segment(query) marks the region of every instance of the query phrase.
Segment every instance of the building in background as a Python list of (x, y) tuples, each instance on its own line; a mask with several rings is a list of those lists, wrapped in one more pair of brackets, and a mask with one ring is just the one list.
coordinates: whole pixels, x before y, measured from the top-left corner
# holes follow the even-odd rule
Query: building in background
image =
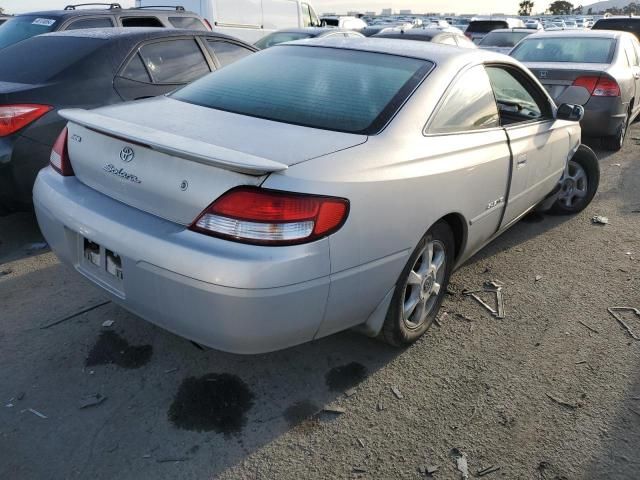
[(382, 9), (381, 14), (381, 15), (386, 16), (391, 15), (393, 14), (393, 10), (390, 8), (389, 8)]

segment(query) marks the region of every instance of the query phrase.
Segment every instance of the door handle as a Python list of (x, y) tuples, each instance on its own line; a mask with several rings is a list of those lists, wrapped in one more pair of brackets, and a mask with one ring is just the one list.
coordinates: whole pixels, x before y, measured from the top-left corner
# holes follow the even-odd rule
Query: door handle
[(526, 154), (522, 154), (518, 156), (517, 161), (517, 168), (521, 168), (525, 166), (527, 162), (527, 156)]

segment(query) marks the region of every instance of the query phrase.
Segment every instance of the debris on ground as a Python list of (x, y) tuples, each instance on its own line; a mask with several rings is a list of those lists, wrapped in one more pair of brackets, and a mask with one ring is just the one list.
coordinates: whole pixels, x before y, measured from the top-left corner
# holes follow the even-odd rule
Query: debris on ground
[(403, 399), (403, 396), (397, 386), (390, 387), (392, 392), (396, 397), (396, 398), (400, 400)]
[(168, 369), (163, 372), (166, 374), (167, 374), (175, 372), (179, 369), (175, 367), (174, 368)]
[(357, 391), (356, 388), (351, 388), (347, 390), (344, 393), (346, 397), (350, 397), (356, 394)]
[(352, 473), (365, 473), (367, 472), (366, 468), (362, 467), (355, 467), (355, 465), (352, 469)]
[(327, 413), (336, 414), (338, 415), (346, 413), (346, 409), (337, 406), (335, 407), (327, 406), (329, 407), (324, 407), (322, 411)]
[(35, 242), (37, 243), (33, 243), (26, 246), (26, 250), (30, 252), (35, 251), (43, 250), (47, 248), (48, 248), (48, 244), (45, 242)]
[(104, 402), (108, 398), (98, 393), (97, 393), (95, 394), (87, 395), (81, 399), (78, 409), (82, 409), (87, 408), (92, 406), (96, 406)]
[(456, 313), (456, 315), (457, 317), (462, 319), (468, 322), (472, 322), (475, 321), (471, 318), (465, 315), (460, 313)]
[(102, 327), (108, 328), (112, 326), (115, 322), (112, 320), (107, 320), (102, 323)]
[(183, 462), (187, 461), (190, 459), (187, 457), (169, 457), (167, 458), (160, 458), (156, 459), (157, 464), (158, 463), (164, 463)]
[(110, 301), (105, 301), (85, 308), (78, 311), (74, 313), (60, 318), (44, 324), (39, 329), (47, 329), (84, 314), (101, 307), (106, 305), (110, 303)]
[(591, 220), (593, 224), (607, 225), (609, 222), (609, 221), (608, 217), (607, 217), (596, 215), (597, 216), (593, 216)]
[(476, 477), (482, 477), (498, 471), (502, 468), (498, 466), (490, 466), (490, 467), (480, 470), (476, 473)]
[(634, 340), (640, 341), (640, 337), (635, 334), (631, 328), (622, 318), (619, 314), (619, 312), (631, 312), (640, 318), (640, 310), (636, 308), (630, 307), (609, 307), (608, 311), (627, 332)]
[(448, 317), (448, 312), (444, 311), (437, 315), (434, 320), (435, 324), (439, 327), (442, 327), (442, 325), (446, 320)]
[(25, 397), (25, 392), (19, 392), (16, 398), (20, 401), (21, 400)]
[(453, 448), (450, 453), (452, 457), (456, 462), (456, 467), (461, 474), (462, 480), (468, 480), (469, 476), (468, 468), (467, 455), (463, 452), (456, 448)]
[(567, 402), (551, 394), (547, 393), (545, 393), (547, 397), (556, 403), (567, 408), (574, 410), (578, 408), (578, 405)]
[[(482, 289), (476, 290), (467, 290), (463, 291), (463, 295), (472, 297), (477, 302), (487, 310), (496, 318), (501, 319), (505, 318), (504, 299), (502, 290), (503, 284), (495, 280), (484, 282)], [(477, 294), (480, 293), (492, 293), (495, 295), (496, 303), (496, 307), (495, 309), (488, 304), (481, 298)]]
[(30, 408), (26, 410), (37, 416), (43, 419), (47, 419), (48, 417), (42, 413), (34, 409)]
[(362, 448), (365, 448), (365, 444), (363, 440), (361, 438), (357, 438), (357, 441)]
[(536, 275), (535, 278), (535, 282), (538, 282), (542, 280), (543, 276), (541, 275)]
[(384, 403), (382, 399), (383, 398), (380, 398), (377, 403), (377, 407), (376, 405), (377, 411), (381, 411), (384, 410)]
[(589, 330), (594, 333), (599, 334), (599, 331), (591, 327), (582, 321), (580, 320), (578, 320), (578, 324), (579, 323)]

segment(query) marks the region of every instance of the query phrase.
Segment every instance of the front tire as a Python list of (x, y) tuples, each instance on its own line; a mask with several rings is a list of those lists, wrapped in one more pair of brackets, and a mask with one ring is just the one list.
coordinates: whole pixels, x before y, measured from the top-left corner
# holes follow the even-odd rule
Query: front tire
[(451, 229), (445, 221), (439, 221), (421, 239), (400, 276), (380, 336), (386, 343), (398, 347), (409, 345), (421, 337), (432, 324), (438, 313), (446, 292), (455, 259), (454, 237)]
[(581, 145), (568, 163), (567, 167), (560, 182), (560, 191), (557, 199), (548, 213), (563, 215), (575, 214), (585, 209), (590, 203), (598, 190), (600, 175), (600, 171), (598, 159), (595, 153), (588, 146)]

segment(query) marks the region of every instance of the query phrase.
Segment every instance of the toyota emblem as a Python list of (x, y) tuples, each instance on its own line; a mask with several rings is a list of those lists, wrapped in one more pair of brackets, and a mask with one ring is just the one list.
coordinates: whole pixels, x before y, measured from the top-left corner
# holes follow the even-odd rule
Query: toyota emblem
[(136, 155), (131, 147), (125, 147), (121, 150), (120, 155), (120, 159), (124, 162), (128, 163), (132, 161)]

